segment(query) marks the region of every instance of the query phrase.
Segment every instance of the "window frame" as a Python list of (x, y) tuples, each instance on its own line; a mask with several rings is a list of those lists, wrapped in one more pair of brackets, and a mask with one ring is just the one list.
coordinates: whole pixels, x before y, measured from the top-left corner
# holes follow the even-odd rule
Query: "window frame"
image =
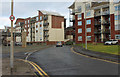
[[(91, 19), (87, 20), (86, 21), (86, 25), (91, 24)], [(89, 23), (87, 22), (90, 21)]]
[[(82, 36), (78, 36), (78, 41), (82, 41)], [(81, 37), (79, 40), (79, 37)], [(81, 39), (81, 40), (80, 40)]]
[(82, 28), (79, 28), (78, 31), (78, 33), (82, 33)]
[[(92, 40), (91, 36), (88, 36), (87, 37), (87, 41), (90, 41)], [(88, 38), (90, 37), (90, 40)]]
[[(82, 21), (78, 21), (78, 26), (82, 26)], [(80, 24), (79, 25), (79, 23), (80, 23)]]
[[(86, 32), (91, 32), (91, 29), (92, 28), (88, 28), (87, 27)], [(90, 30), (90, 31), (89, 31), (89, 30)]]

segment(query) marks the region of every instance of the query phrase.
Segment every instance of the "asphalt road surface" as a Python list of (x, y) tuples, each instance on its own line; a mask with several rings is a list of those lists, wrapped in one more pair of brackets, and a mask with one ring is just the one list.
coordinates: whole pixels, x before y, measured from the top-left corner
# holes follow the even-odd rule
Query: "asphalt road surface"
[(71, 49), (71, 47), (67, 46), (61, 47), (57, 47), (53, 46), (55, 47), (48, 48), (41, 51), (36, 52), (32, 54), (29, 58), (29, 60), (34, 62), (38, 64), (48, 75), (118, 75), (118, 64), (111, 63), (98, 60), (92, 59), (87, 57), (81, 56), (72, 52)]

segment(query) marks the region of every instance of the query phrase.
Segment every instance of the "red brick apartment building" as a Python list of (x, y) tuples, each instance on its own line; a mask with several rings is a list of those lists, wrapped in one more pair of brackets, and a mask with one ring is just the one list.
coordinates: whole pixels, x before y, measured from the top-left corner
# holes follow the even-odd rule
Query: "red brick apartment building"
[[(61, 16), (59, 13), (46, 11), (38, 11), (38, 15), (34, 17), (24, 18), (19, 18), (17, 19), (15, 25), (16, 23), (16, 29), (17, 31), (22, 33), (23, 31), (26, 32), (26, 41), (29, 43), (34, 43), (47, 42), (47, 44), (54, 44), (58, 41), (60, 41), (64, 42), (64, 25), (65, 27), (64, 20), (64, 16)], [(19, 39), (21, 39), (21, 37), (16, 37)], [(22, 40), (17, 40), (20, 41)], [(19, 31), (20, 30), (22, 31)]]
[[(85, 38), (86, 40), (85, 33), (86, 31), (87, 35), (87, 40), (89, 43), (96, 42), (103, 42), (110, 39), (119, 39), (120, 41), (120, 12), (119, 14), (120, 8), (120, 2), (111, 2), (113, 1), (107, 2), (85, 2), (87, 3), (80, 2), (76, 0), (69, 8), (70, 12), (70, 22), (75, 28), (75, 42), (78, 43), (85, 43)], [(86, 25), (86, 30), (85, 27), (85, 23)]]

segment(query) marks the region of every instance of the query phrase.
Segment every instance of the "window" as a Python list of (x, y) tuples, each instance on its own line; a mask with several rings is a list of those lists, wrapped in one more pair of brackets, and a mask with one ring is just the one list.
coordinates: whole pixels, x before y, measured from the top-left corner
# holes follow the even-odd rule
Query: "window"
[(82, 29), (78, 29), (78, 33), (82, 33)]
[(120, 23), (119, 25), (115, 25), (115, 30), (120, 30)]
[(120, 15), (115, 15), (115, 20), (120, 20)]
[(38, 19), (40, 18), (36, 17), (36, 21), (40, 20)]
[(77, 9), (78, 12), (81, 12), (82, 11), (81, 6), (78, 6)]
[(120, 5), (116, 6), (115, 7), (115, 11), (116, 11), (120, 10)]
[(81, 25), (82, 25), (82, 21), (78, 21), (78, 26)]
[(78, 36), (78, 41), (82, 41), (82, 36)]
[(42, 22), (40, 22), (40, 25), (42, 25)]
[(35, 24), (38, 25), (38, 23)]
[(91, 36), (87, 36), (87, 41), (91, 41)]
[(25, 20), (25, 25), (27, 23)]
[(38, 28), (35, 29), (38, 30)]
[(91, 28), (87, 28), (87, 32), (91, 32)]
[(119, 10), (118, 9), (118, 6), (115, 6), (115, 11)]
[(86, 4), (86, 10), (90, 10), (90, 4)]
[(42, 35), (42, 32), (40, 32), (40, 35)]
[(28, 22), (29, 24), (29, 19)]
[(39, 28), (42, 29), (42, 27)]
[(40, 16), (40, 20), (42, 20), (42, 16)]
[(42, 41), (42, 37), (40, 37), (41, 42)]
[(81, 14), (78, 14), (78, 18), (81, 18)]
[(120, 34), (116, 35), (115, 34), (115, 39), (120, 39)]
[(29, 25), (28, 26), (29, 28)]
[(87, 12), (87, 15), (85, 16), (90, 16), (91, 14), (91, 12)]
[(87, 20), (86, 23), (87, 24), (91, 24), (91, 20)]

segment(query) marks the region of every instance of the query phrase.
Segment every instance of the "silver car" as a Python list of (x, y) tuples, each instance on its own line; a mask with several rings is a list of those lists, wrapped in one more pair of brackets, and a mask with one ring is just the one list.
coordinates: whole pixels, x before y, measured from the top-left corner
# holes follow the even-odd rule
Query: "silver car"
[(111, 40), (105, 42), (104, 44), (107, 45), (114, 45), (118, 44), (118, 40), (111, 39)]
[(62, 42), (60, 41), (56, 43), (56, 47), (62, 47)]

